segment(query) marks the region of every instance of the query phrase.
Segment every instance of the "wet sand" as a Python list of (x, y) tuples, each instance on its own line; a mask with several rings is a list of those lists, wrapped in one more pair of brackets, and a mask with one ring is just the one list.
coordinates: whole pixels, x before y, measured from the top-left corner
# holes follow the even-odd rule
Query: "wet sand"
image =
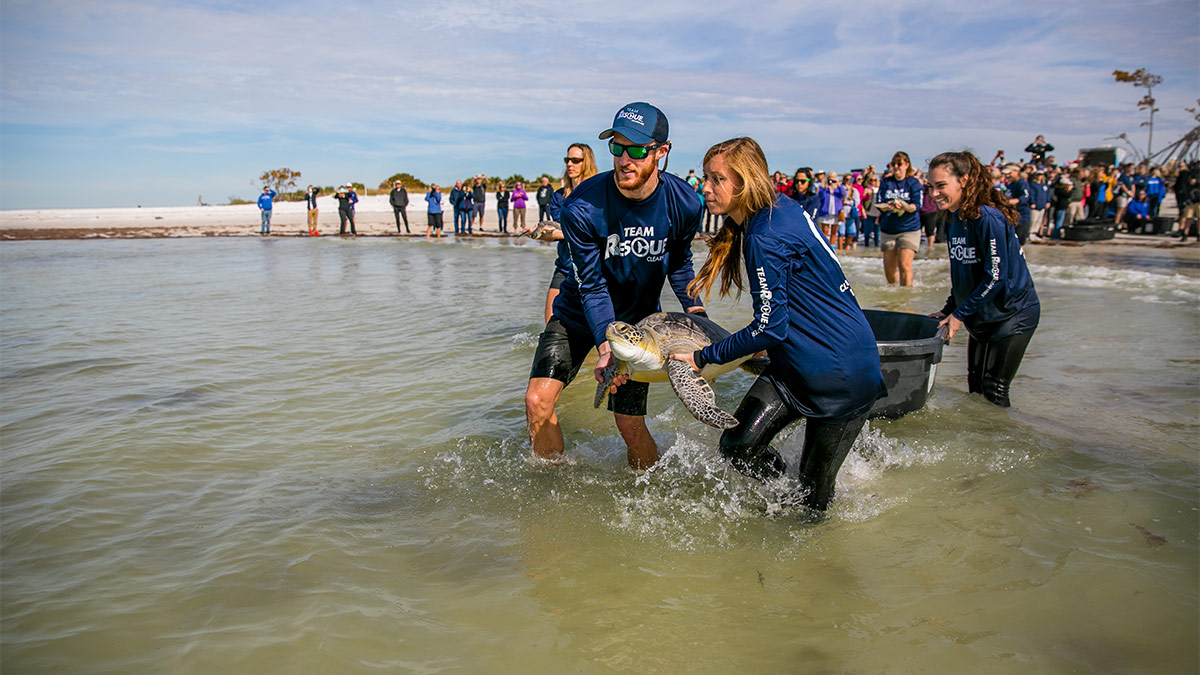
[[(22, 210), (0, 211), (0, 240), (199, 237), (206, 236), (260, 236), (260, 215), (256, 204), (214, 206)], [(393, 211), (385, 194), (361, 197), (356, 209), (356, 227), (359, 236), (397, 236)], [(270, 236), (308, 236), (306, 204), (302, 202), (275, 202)], [(399, 236), (424, 236), (427, 222), (426, 207), (422, 192), (412, 191), (407, 211), (411, 233)], [(337, 235), (339, 228), (336, 200), (324, 196), (319, 202), (318, 229), (322, 235)], [(489, 200), (481, 227), (476, 223), (474, 236), (500, 236), (494, 201)], [(453, 234), (453, 216), (444, 192), (444, 235)], [(538, 220), (535, 206), (527, 210), (526, 224), (531, 226)], [(509, 222), (511, 231), (512, 213), (510, 209)]]

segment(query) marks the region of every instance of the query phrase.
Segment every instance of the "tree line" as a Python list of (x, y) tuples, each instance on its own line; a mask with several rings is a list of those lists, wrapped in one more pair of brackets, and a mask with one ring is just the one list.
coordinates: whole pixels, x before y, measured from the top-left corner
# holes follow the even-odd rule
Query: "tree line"
[[(261, 186), (270, 188), (277, 193), (276, 199), (280, 201), (301, 201), (305, 199), (306, 188), (297, 189), (302, 175), (302, 171), (285, 168), (264, 171), (256, 180)], [(376, 193), (390, 191), (397, 181), (402, 182), (405, 188), (411, 191), (426, 191), (430, 184), (406, 172), (401, 172), (392, 175), (379, 182)], [(513, 174), (505, 178), (488, 177), (488, 189), (494, 189), (501, 180), (510, 187), (517, 181), (527, 184), (539, 182), (542, 176), (549, 178), (552, 183), (557, 185), (559, 178), (544, 173), (532, 179), (528, 179), (521, 174)], [(366, 195), (374, 192), (367, 189), (363, 183), (356, 182), (352, 183), (356, 192)], [(336, 192), (339, 186), (317, 186), (320, 194), (328, 194)], [(233, 196), (229, 198), (229, 204), (244, 204), (253, 202)], [(475, 176), (461, 178), (464, 185), (471, 185)]]

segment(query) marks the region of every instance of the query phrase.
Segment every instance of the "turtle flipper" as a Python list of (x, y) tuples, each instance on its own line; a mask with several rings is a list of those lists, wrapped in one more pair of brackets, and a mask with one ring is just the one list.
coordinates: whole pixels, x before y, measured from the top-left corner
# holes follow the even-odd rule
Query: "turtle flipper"
[(616, 376), (626, 371), (626, 364), (620, 360), (614, 359), (602, 372), (602, 379), (598, 384), (594, 400), (594, 408), (599, 408), (607, 396), (610, 388)]
[(719, 429), (729, 429), (738, 425), (736, 418), (719, 408), (715, 402), (715, 393), (709, 383), (694, 369), (686, 363), (670, 359), (665, 365), (673, 389), (690, 413), (698, 420)]
[(759, 356), (747, 360), (740, 364), (740, 368), (746, 372), (756, 376), (761, 376), (770, 364), (770, 359), (764, 356)]

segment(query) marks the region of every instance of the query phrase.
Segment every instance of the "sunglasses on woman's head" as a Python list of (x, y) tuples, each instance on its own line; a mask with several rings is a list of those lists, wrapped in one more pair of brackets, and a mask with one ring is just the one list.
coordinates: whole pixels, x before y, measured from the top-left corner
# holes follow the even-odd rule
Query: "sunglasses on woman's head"
[(636, 145), (625, 145), (619, 144), (614, 141), (609, 141), (609, 147), (610, 153), (615, 157), (620, 157), (623, 153), (627, 153), (630, 158), (636, 160), (643, 159), (649, 155), (651, 151), (659, 147), (661, 144), (653, 144), (648, 146)]
[(583, 158), (565, 157), (563, 159), (564, 163), (579, 164), (585, 160)]

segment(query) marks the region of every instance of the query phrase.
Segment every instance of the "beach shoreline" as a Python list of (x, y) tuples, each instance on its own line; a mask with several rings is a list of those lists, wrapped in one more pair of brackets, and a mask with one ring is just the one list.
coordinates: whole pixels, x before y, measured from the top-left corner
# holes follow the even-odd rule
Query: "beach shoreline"
[[(0, 212), (0, 240), (126, 238), (174, 238), (224, 236), (260, 236), (260, 215), (256, 204), (202, 206), (15, 210)], [(392, 208), (386, 194), (361, 197), (356, 209), (356, 228), (359, 236), (424, 236), (427, 222), (423, 192), (410, 192), (411, 204), (407, 210), (410, 233), (398, 235)], [(308, 236), (306, 203), (302, 202), (278, 202), (274, 205), (270, 236)], [(336, 201), (326, 195), (319, 200), (318, 231), (323, 235), (338, 235), (339, 225)], [(487, 204), (482, 225), (476, 223), (474, 236), (508, 236), (498, 233), (498, 220), (493, 198)], [(453, 213), (443, 192), (444, 220), (443, 235), (453, 234)], [(527, 210), (526, 222), (530, 227), (537, 222), (536, 206)], [(509, 215), (510, 231), (513, 219), (511, 209)]]
[[(176, 207), (144, 207), (18, 210), (0, 211), (0, 241), (96, 239), (151, 239), (207, 237), (260, 237), (260, 216), (256, 204)], [(361, 197), (356, 209), (356, 229), (360, 237), (424, 237), (427, 223), (423, 192), (410, 192), (409, 232), (397, 233), (392, 207), (384, 194)], [(1089, 242), (1031, 239), (1029, 244), (1057, 246), (1129, 245), (1165, 248), (1200, 246), (1195, 240), (1181, 244), (1175, 236), (1118, 233), (1110, 240)], [(275, 202), (270, 237), (308, 237), (306, 204), (302, 202)], [(482, 224), (476, 223), (473, 234), (459, 236), (482, 238), (511, 237), (513, 214), (509, 212), (509, 233), (500, 233), (494, 199), (490, 194)], [(318, 229), (321, 235), (339, 236), (339, 222), (335, 200), (325, 195), (320, 202)], [(444, 218), (443, 236), (454, 236), (453, 213), (443, 192)], [(535, 203), (526, 210), (526, 224), (532, 227), (537, 221), (537, 208)], [(1172, 200), (1167, 200), (1162, 215), (1171, 216), (1177, 213)]]

